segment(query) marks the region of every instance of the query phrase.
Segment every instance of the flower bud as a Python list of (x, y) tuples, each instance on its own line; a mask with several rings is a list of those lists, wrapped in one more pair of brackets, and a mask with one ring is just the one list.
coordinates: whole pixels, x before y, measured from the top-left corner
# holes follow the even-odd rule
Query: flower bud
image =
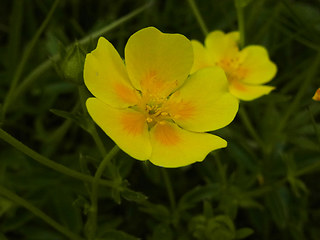
[(83, 82), (82, 73), (83, 75), (83, 68), (85, 57), (85, 53), (78, 44), (76, 44), (69, 49), (68, 49), (64, 58), (61, 63), (60, 68), (62, 75), (65, 80), (70, 81), (77, 84), (82, 84)]

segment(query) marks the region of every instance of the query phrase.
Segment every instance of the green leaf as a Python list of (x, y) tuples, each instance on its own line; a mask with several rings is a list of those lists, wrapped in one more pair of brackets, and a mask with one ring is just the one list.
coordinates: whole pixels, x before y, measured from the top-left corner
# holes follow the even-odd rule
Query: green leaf
[(83, 226), (80, 208), (76, 208), (73, 203), (74, 203), (74, 199), (71, 192), (63, 187), (59, 187), (58, 189), (51, 189), (52, 197), (52, 208), (55, 214), (61, 223), (69, 229), (70, 229), (74, 232), (79, 233), (81, 230)]
[(121, 198), (120, 191), (118, 189), (114, 188), (112, 188), (111, 191), (111, 196), (114, 201), (118, 204), (120, 205), (121, 203)]
[(0, 217), (10, 210), (13, 205), (13, 203), (9, 200), (0, 196)]
[(121, 196), (125, 199), (129, 201), (138, 202), (136, 203), (141, 203), (145, 201), (146, 199), (147, 201), (147, 196), (146, 196), (143, 194), (139, 192), (134, 191), (130, 189), (126, 188), (125, 190), (121, 191)]
[(90, 119), (85, 116), (81, 114), (71, 113), (66, 111), (55, 109), (50, 109), (51, 112), (56, 115), (63, 118), (73, 120), (75, 123), (86, 131), (90, 133), (93, 131), (92, 126), (90, 123)]
[(213, 221), (222, 224), (220, 225), (224, 225), (233, 232), (235, 231), (235, 228), (233, 223), (229, 216), (225, 215), (220, 215), (215, 217), (214, 216)]
[(243, 239), (253, 234), (255, 232), (250, 228), (240, 228), (242, 229), (238, 229), (236, 232), (236, 239)]
[(181, 210), (189, 209), (190, 208), (194, 206), (195, 204), (204, 200), (211, 199), (220, 195), (220, 185), (218, 184), (209, 184), (211, 185), (202, 186), (198, 186), (193, 189), (182, 196), (177, 207)]
[(270, 213), (273, 220), (280, 229), (282, 229), (286, 227), (288, 222), (288, 212), (289, 210), (287, 205), (284, 199), (284, 196), (280, 195), (280, 191), (279, 190), (277, 191), (273, 191), (269, 193), (266, 197), (266, 205)]
[(159, 204), (153, 204), (149, 202), (146, 202), (142, 208), (141, 206), (141, 211), (147, 213), (156, 219), (157, 219), (162, 222), (171, 220), (171, 216), (170, 212), (166, 206)]
[(241, 198), (239, 201), (239, 206), (243, 208), (254, 208), (262, 210), (264, 208), (263, 205), (262, 205), (257, 201), (251, 198), (248, 198), (244, 197), (246, 198)]

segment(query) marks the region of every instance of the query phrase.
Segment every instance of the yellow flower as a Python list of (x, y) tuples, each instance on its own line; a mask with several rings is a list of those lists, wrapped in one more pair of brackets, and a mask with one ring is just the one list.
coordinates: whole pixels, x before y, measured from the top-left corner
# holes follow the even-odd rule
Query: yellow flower
[(205, 132), (215, 130), (225, 126), (233, 120), (238, 109), (238, 100), (228, 92), (227, 80), (223, 71), (219, 68), (208, 68), (189, 75), (193, 62), (193, 52), (191, 42), (181, 34), (165, 34), (152, 27), (148, 27), (137, 32), (130, 37), (125, 48), (125, 64), (110, 42), (101, 37), (98, 42), (97, 48), (86, 56), (84, 71), (84, 80), (87, 87), (95, 97), (88, 99), (86, 103), (88, 111), (93, 119), (102, 129), (121, 149), (134, 158), (141, 160), (149, 160), (156, 165), (166, 167), (179, 167), (203, 160), (210, 151), (227, 146), (226, 141), (217, 136)]
[(195, 58), (194, 64), (191, 72), (210, 66), (218, 66), (224, 69), (229, 82), (229, 90), (233, 95), (242, 100), (249, 101), (257, 98), (263, 95), (268, 94), (275, 88), (271, 86), (264, 86), (263, 84), (268, 82), (275, 76), (277, 69), (275, 64), (269, 59), (267, 50), (263, 46), (251, 45), (246, 47), (240, 51), (237, 44), (239, 37), (239, 32), (233, 32), (226, 34), (220, 31), (216, 31), (209, 33), (205, 40), (205, 47), (199, 42), (195, 40), (192, 40)]
[(320, 101), (320, 88), (318, 88), (315, 93), (313, 97), (311, 98), (316, 101)]

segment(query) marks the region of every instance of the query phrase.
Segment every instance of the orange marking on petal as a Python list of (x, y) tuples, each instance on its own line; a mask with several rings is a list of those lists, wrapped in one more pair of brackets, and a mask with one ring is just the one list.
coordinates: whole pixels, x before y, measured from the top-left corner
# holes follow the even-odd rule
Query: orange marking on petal
[(177, 111), (175, 111), (176, 115), (181, 119), (187, 119), (192, 118), (195, 114), (196, 109), (194, 105), (190, 102), (182, 102), (177, 105), (177, 107), (176, 105)]
[(241, 91), (245, 92), (247, 89), (244, 84), (240, 84), (236, 81), (234, 81), (231, 83), (234, 88), (240, 91)]
[(122, 116), (120, 120), (124, 130), (129, 134), (135, 136), (140, 135), (143, 133), (145, 126), (145, 116), (143, 115), (138, 112), (136, 113), (126, 113)]
[(162, 123), (161, 124), (157, 124), (155, 127), (154, 132), (155, 139), (161, 143), (162, 144), (168, 146), (173, 146), (178, 144), (181, 140), (179, 136), (173, 127), (168, 124)]
[[(172, 119), (182, 119), (184, 120), (189, 119), (195, 116), (196, 116), (196, 108), (194, 104), (191, 103), (193, 102), (189, 102), (182, 100), (174, 101), (174, 100), (169, 104), (167, 106), (167, 110), (169, 114), (174, 118)], [(176, 92), (175, 95), (178, 96), (180, 92)]]
[(161, 79), (158, 73), (154, 70), (150, 70), (144, 77), (141, 81), (140, 83), (142, 90), (143, 93), (146, 93), (151, 94), (157, 96), (165, 95), (169, 93), (177, 86), (177, 82), (168, 82), (164, 80), (166, 79)]
[(320, 88), (318, 88), (315, 93), (313, 97), (311, 98), (316, 101), (320, 101)]
[(116, 93), (119, 98), (128, 103), (130, 103), (135, 104), (137, 101), (137, 96), (134, 89), (126, 86), (120, 83), (115, 83), (114, 88)]

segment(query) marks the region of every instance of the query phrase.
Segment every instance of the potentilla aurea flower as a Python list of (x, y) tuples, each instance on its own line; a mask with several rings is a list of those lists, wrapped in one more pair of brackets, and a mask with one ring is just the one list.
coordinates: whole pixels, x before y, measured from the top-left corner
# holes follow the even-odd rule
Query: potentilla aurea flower
[(196, 71), (203, 68), (211, 66), (218, 66), (224, 69), (229, 82), (229, 89), (232, 94), (241, 100), (249, 101), (270, 93), (275, 87), (262, 85), (272, 80), (277, 71), (276, 65), (270, 61), (267, 50), (264, 47), (256, 45), (250, 45), (239, 51), (238, 43), (239, 39), (239, 32), (233, 32), (226, 34), (221, 31), (214, 31), (209, 33), (205, 40), (205, 46), (196, 40), (192, 40), (195, 58), (194, 64), (192, 68), (192, 72)]
[(166, 167), (179, 167), (203, 160), (209, 152), (227, 146), (226, 141), (219, 137), (205, 132), (215, 130), (223, 127), (230, 123), (234, 118), (238, 109), (238, 100), (228, 92), (228, 85), (226, 77), (222, 69), (218, 68), (209, 68), (198, 71), (189, 76), (193, 61), (193, 52), (191, 42), (181, 34), (165, 34), (153, 27), (148, 27), (137, 32), (130, 37), (125, 48), (125, 64), (109, 41), (101, 37), (98, 42), (97, 48), (86, 56), (84, 71), (84, 80), (87, 87), (94, 96), (86, 101), (88, 111), (93, 119), (101, 128), (121, 149), (134, 158), (141, 160), (149, 160), (156, 165)]

